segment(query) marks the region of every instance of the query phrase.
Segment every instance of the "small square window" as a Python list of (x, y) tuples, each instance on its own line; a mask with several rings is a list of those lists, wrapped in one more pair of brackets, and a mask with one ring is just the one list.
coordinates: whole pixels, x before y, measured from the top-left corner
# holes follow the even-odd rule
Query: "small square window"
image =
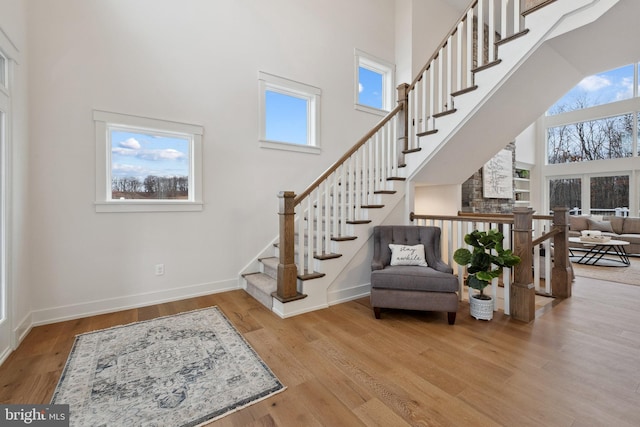
[(395, 67), (392, 63), (382, 60), (357, 49), (355, 49), (355, 105), (356, 109), (377, 114), (383, 115), (392, 110), (393, 106), (394, 92), (394, 83), (395, 79), (394, 72)]
[(94, 119), (96, 130), (96, 212), (142, 212), (165, 211), (189, 211), (202, 210), (202, 182), (201, 161), (203, 128), (199, 126), (94, 110)]
[(266, 133), (266, 139), (270, 141), (290, 143), (303, 145), (308, 144), (308, 115), (309, 103), (308, 99), (290, 95), (270, 90), (266, 91), (265, 109), (266, 115), (265, 119)]
[(265, 73), (259, 72), (259, 87), (260, 97), (259, 108), (260, 147), (312, 153), (319, 153), (319, 133), (320, 89), (301, 83)]

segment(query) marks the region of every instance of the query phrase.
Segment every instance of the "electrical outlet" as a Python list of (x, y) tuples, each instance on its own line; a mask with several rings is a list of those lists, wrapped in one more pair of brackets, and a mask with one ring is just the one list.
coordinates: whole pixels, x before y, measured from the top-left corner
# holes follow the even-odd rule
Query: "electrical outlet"
[(156, 264), (155, 267), (155, 275), (159, 276), (164, 275), (164, 264)]

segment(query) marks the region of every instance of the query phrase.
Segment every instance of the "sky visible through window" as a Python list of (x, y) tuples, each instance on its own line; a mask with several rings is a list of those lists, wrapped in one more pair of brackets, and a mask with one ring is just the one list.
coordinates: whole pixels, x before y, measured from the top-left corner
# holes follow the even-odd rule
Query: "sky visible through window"
[(135, 177), (142, 181), (148, 176), (169, 177), (189, 176), (189, 154), (190, 142), (188, 138), (156, 135), (149, 133), (115, 130), (111, 130), (111, 173), (113, 178)]
[(367, 106), (378, 109), (383, 109), (383, 76), (382, 74), (360, 66), (358, 71), (359, 81), (359, 88), (358, 103)]
[(628, 99), (633, 97), (634, 65), (632, 64), (626, 66), (594, 75), (585, 78), (566, 94), (549, 109), (549, 114), (552, 115), (575, 110), (609, 103)]
[(306, 145), (308, 142), (308, 100), (306, 99), (267, 90), (265, 94), (265, 127), (266, 139), (270, 141), (282, 142)]

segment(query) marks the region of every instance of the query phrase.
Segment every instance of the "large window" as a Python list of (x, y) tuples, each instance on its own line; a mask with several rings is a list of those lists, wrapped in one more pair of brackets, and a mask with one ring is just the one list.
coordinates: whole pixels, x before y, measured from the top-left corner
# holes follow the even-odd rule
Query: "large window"
[(551, 107), (543, 119), (546, 144), (541, 175), (547, 178), (549, 194), (545, 195), (551, 209), (555, 206), (566, 206), (573, 209), (575, 213), (605, 215), (629, 215), (637, 216), (640, 212), (640, 192), (637, 188), (640, 181), (640, 158), (638, 154), (638, 135), (640, 131), (640, 99), (638, 89), (638, 64), (636, 63), (585, 78)]
[(203, 129), (199, 126), (94, 110), (94, 120), (96, 128), (96, 208), (97, 212), (168, 211), (202, 210), (201, 193), (201, 150)]
[(259, 72), (259, 91), (260, 95), (259, 106), (260, 141), (261, 147), (315, 153), (319, 153), (319, 135), (320, 89), (305, 84), (269, 74)]
[(547, 134), (548, 160), (549, 164), (565, 163), (631, 157), (632, 151), (634, 120), (634, 115), (629, 114), (619, 116), (609, 117), (595, 120), (583, 121), (555, 127), (548, 128)]
[(631, 98), (638, 95), (634, 91), (634, 63), (626, 66), (587, 77), (566, 94), (549, 109), (548, 114), (553, 115), (619, 101)]
[(357, 109), (378, 114), (384, 115), (393, 108), (394, 90), (394, 65), (389, 62), (382, 60), (357, 49), (355, 49), (355, 104)]

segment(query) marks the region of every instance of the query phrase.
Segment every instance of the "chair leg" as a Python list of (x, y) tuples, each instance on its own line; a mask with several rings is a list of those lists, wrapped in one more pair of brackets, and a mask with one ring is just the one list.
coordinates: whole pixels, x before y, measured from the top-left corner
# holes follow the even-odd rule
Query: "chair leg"
[(382, 308), (376, 307), (373, 308), (375, 318), (378, 319), (380, 319), (381, 309)]
[(449, 312), (447, 313), (448, 317), (448, 321), (449, 325), (454, 325), (455, 323), (456, 316), (457, 312)]

